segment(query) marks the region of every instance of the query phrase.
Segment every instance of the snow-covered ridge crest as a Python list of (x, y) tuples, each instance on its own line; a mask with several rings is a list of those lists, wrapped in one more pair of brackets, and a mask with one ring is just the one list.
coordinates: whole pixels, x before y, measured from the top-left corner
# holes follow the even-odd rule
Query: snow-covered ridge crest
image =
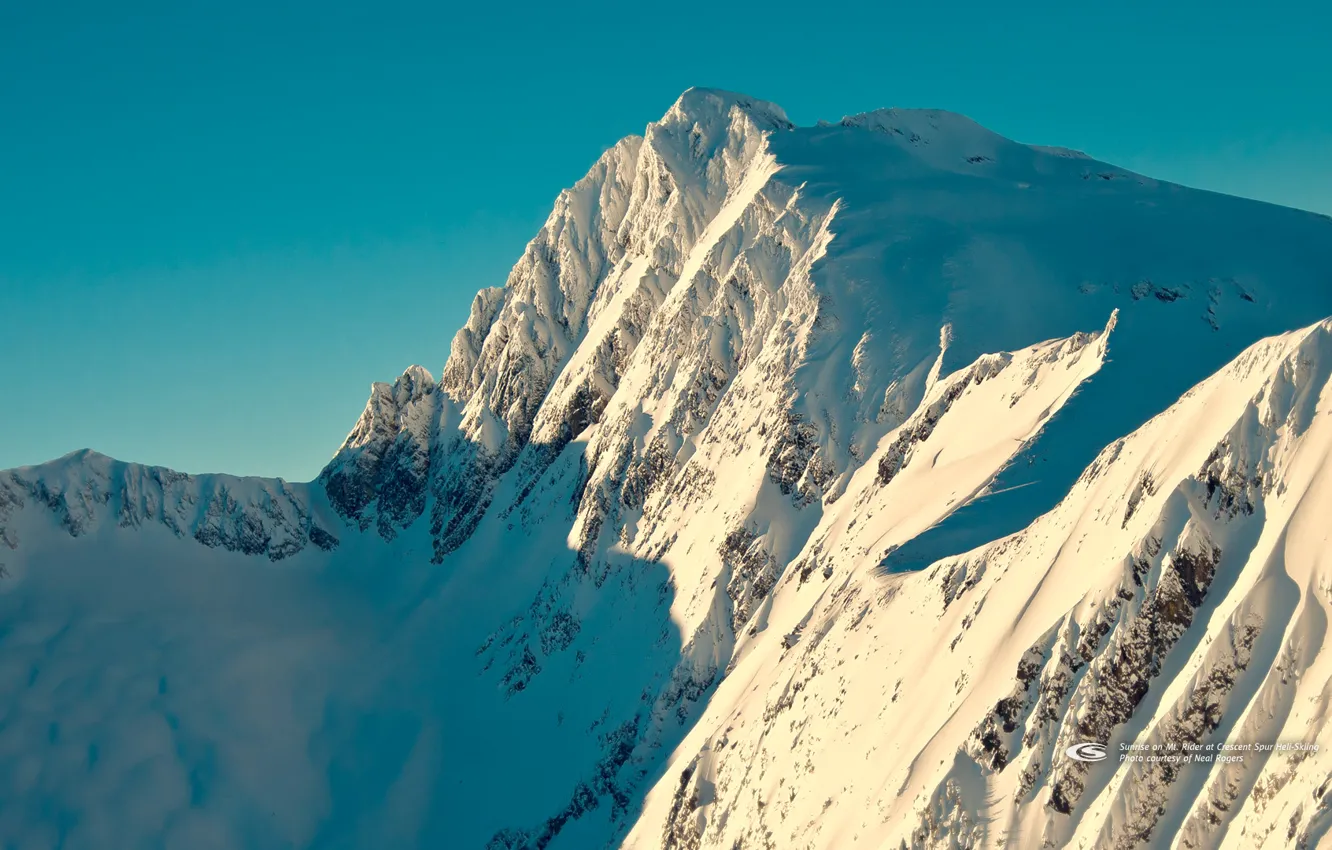
[[(1256, 344), (1165, 411), (1100, 453), (1057, 507), (1018, 533), (912, 573), (883, 575), (873, 566), (879, 540), (917, 507), (913, 501), (887, 502), (876, 511), (830, 517), (829, 532), (813, 535), (808, 552), (826, 556), (830, 574), (851, 570), (813, 598), (804, 581), (781, 584), (772, 600), (766, 628), (788, 636), (782, 646), (756, 639), (715, 694), (653, 793), (626, 846), (727, 848), (761, 834), (780, 845), (838, 847), (852, 830), (875, 846), (1074, 846), (1092, 848), (1165, 846), (1176, 839), (1191, 847), (1312, 847), (1332, 831), (1326, 694), (1332, 680), (1324, 639), (1332, 585), (1325, 517), (1332, 506), (1332, 319)], [(1302, 745), (1208, 764), (1078, 762), (1061, 755), (1076, 742), (1183, 749), (1227, 740)], [(791, 778), (791, 764), (801, 765), (799, 793), (765, 802), (753, 794), (755, 773)], [(766, 683), (766, 696), (753, 698), (753, 682)], [(839, 538), (841, 555), (830, 555), (828, 541)]]
[(353, 480), (326, 470), (323, 479), (340, 483), (332, 503), (364, 527), (373, 513), (381, 533), (388, 536), (416, 519), (432, 501), (431, 525), (440, 559), (467, 537), (490, 505), (495, 480), (517, 462), (521, 453), (535, 440), (523, 469), (534, 476), (561, 447), (599, 417), (657, 309), (679, 277), (692, 278), (706, 250), (724, 233), (715, 224), (730, 203), (736, 217), (771, 173), (765, 134), (789, 125), (777, 107), (747, 98), (705, 90), (690, 90), (641, 139), (629, 137), (603, 155), (589, 174), (557, 200), (554, 210), (501, 289), (484, 291), (477, 296), (467, 324), (458, 334), (440, 382), (445, 425), (423, 442), (417, 459), (432, 458), (392, 492), (411, 495), (388, 506), (376, 506), (378, 490), (367, 467)]
[[(766, 393), (781, 396), (803, 467), (791, 469), (806, 503), (837, 491), (871, 446), (919, 405), (929, 361), (952, 371), (984, 352), (1004, 351), (1094, 325), (1113, 309), (1130, 309), (1126, 355), (1142, 357), (1159, 342), (1185, 350), (1211, 346), (1233, 356), (1259, 329), (1273, 333), (1332, 310), (1332, 298), (1319, 294), (1319, 312), (1296, 311), (1284, 325), (1246, 305), (1269, 299), (1254, 280), (1252, 254), (1266, 249), (1220, 220), (1205, 237), (1208, 259), (1189, 268), (1175, 258), (1199, 256), (1189, 247), (1165, 256), (1156, 272), (1106, 242), (1087, 241), (1110, 219), (1125, 237), (1194, 243), (1192, 198), (1124, 171), (1005, 140), (960, 115), (937, 110), (882, 109), (811, 128), (796, 128), (775, 104), (713, 89), (690, 89), (639, 137), (629, 137), (607, 151), (584, 177), (561, 197), (503, 286), (479, 292), (441, 374), (437, 428), (415, 440), (409, 474), (392, 476), (391, 501), (380, 507), (373, 462), (350, 479), (340, 458), (320, 478), (338, 484), (331, 501), (351, 522), (390, 538), (428, 511), (437, 560), (458, 548), (489, 510), (499, 478), (516, 466), (520, 493), (529, 489), (564, 447), (608, 414), (620, 418), (610, 433), (633, 436), (635, 461), (592, 434), (591, 458), (617, 458), (597, 474), (636, 467), (650, 450), (658, 467), (668, 453), (681, 463), (699, 426), (682, 420), (679, 398), (721, 394), (756, 357), (769, 359)], [(1167, 356), (1176, 393), (1206, 374), (1182, 359)], [(1122, 429), (1174, 396), (1165, 392), (1122, 414)], [(957, 342), (941, 356), (932, 337), (940, 326), (950, 326)], [(971, 199), (964, 206), (939, 206), (943, 185)], [(626, 418), (641, 405), (652, 424), (641, 436)], [(1183, 323), (1158, 311), (1152, 301), (1201, 321)], [(1294, 230), (1309, 229), (1312, 218), (1289, 212)], [(693, 403), (692, 418), (706, 417), (710, 402)], [(645, 340), (651, 357), (634, 356)]]
[(315, 499), (308, 485), (291, 484), (280, 479), (244, 478), (216, 474), (193, 476), (162, 468), (122, 462), (85, 449), (40, 466), (19, 468), (0, 473), (0, 565), (4, 549), (15, 550), (23, 543), (22, 511), (30, 503), (45, 509), (71, 537), (101, 532), (106, 525), (127, 529), (159, 524), (177, 537), (190, 537), (206, 546), (282, 560), (310, 546), (327, 551), (339, 545), (336, 534), (324, 528), (311, 505)]

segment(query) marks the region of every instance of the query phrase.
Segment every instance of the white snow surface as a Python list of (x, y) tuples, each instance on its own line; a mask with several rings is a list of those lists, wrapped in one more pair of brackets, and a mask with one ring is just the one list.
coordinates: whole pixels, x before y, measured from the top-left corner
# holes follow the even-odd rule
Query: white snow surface
[[(170, 472), (85, 453), (0, 474), (0, 848), (596, 848), (1317, 847), (1332, 844), (1332, 660), (1325, 648), (1332, 576), (1332, 220), (1158, 182), (1064, 149), (1019, 145), (947, 111), (886, 109), (796, 128), (777, 105), (717, 90), (690, 89), (645, 134), (616, 143), (565, 193), (502, 287), (481, 290), (437, 380), (419, 365), (373, 388), (364, 413), (319, 479), (311, 483)], [(1227, 762), (1120, 762), (1123, 746), (1186, 748), (1224, 742), (1284, 744)], [(1087, 765), (1064, 755), (1074, 742), (1105, 744), (1111, 758)]]

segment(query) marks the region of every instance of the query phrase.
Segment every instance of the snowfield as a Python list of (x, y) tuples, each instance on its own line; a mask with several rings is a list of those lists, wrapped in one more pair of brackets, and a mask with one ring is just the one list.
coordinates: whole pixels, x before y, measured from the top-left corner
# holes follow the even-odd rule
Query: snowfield
[[(726, 92), (692, 88), (640, 137), (622, 139), (561, 197), (503, 286), (480, 291), (437, 379), (420, 365), (372, 389), (365, 411), (316, 482), (188, 475), (83, 453), (0, 474), (0, 846), (17, 848), (670, 848), (1307, 848), (1332, 846), (1332, 660), (1326, 641), (1332, 584), (1332, 219), (1158, 182), (1064, 149), (1017, 144), (946, 111), (888, 109), (797, 128), (776, 105)], [(1080, 743), (1104, 745), (1102, 762), (1068, 757)]]

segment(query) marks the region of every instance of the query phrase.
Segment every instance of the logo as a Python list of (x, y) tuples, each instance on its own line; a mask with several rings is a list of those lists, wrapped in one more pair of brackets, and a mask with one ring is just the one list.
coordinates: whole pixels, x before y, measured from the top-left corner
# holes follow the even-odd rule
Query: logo
[(1082, 762), (1098, 762), (1105, 759), (1107, 755), (1105, 747), (1099, 743), (1083, 742), (1071, 746), (1066, 749), (1066, 755), (1070, 758)]

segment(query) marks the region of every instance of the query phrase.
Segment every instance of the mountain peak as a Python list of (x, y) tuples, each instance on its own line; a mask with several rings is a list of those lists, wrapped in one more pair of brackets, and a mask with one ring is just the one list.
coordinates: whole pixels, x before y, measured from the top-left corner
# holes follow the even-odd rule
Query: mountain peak
[(47, 466), (0, 472), (0, 748), (26, 768), (0, 772), (3, 834), (24, 846), (51, 843), (53, 814), (70, 813), (70, 846), (192, 844), (372, 847), (626, 847), (843, 846), (853, 831), (872, 846), (1153, 846), (1315, 846), (1332, 828), (1329, 751), (1249, 752), (1247, 761), (1081, 763), (1078, 747), (1196, 750), (1212, 741), (1327, 742), (1327, 522), (1332, 500), (1332, 323), (1288, 334), (1332, 314), (1332, 223), (1311, 215), (1152, 181), (1099, 162), (1013, 143), (947, 111), (887, 109), (793, 130), (780, 107), (731, 92), (691, 88), (642, 136), (623, 140), (564, 194), (501, 284), (478, 293), (438, 381), (419, 365), (374, 385), (356, 426), (315, 483), (184, 474), (79, 452)]
[(411, 365), (391, 384), (384, 382), (374, 382), (363, 414), (344, 445), (359, 446), (371, 440), (373, 435), (391, 439), (402, 429), (408, 416), (419, 407), (418, 402), (425, 397), (433, 394), (436, 387), (435, 380), (429, 371), (418, 365)]
[(674, 120), (683, 119), (690, 122), (703, 123), (711, 120), (726, 119), (736, 108), (748, 115), (763, 129), (793, 129), (793, 125), (782, 108), (776, 104), (738, 93), (712, 88), (691, 87), (681, 94), (663, 118), (661, 123), (670, 123)]
[(430, 371), (420, 365), (412, 364), (393, 382), (392, 389), (395, 397), (402, 395), (414, 398), (428, 392), (428, 387), (432, 387), (436, 382)]

